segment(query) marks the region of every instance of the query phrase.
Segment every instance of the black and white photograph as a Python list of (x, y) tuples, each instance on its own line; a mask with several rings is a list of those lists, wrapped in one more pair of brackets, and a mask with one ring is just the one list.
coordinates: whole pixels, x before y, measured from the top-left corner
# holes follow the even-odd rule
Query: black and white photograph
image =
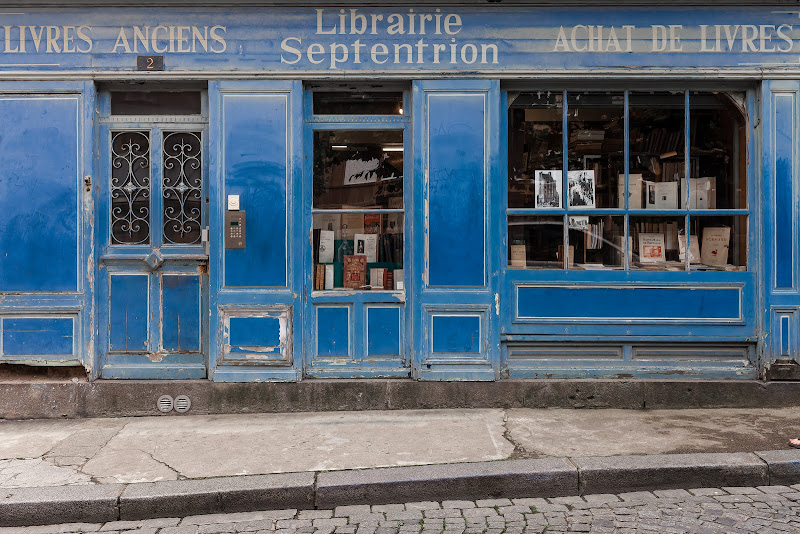
[(558, 170), (535, 170), (535, 208), (561, 208), (562, 184), (562, 171)]
[(568, 191), (569, 207), (596, 208), (595, 185), (595, 179), (594, 170), (573, 170), (568, 172)]

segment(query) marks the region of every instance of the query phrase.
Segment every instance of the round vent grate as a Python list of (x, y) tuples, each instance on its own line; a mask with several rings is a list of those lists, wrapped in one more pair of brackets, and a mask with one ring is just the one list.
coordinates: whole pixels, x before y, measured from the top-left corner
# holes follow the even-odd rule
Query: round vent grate
[(191, 407), (191, 402), (189, 397), (185, 395), (180, 395), (175, 398), (174, 403), (174, 407), (175, 411), (179, 413), (183, 413), (188, 412)]
[(158, 410), (164, 413), (169, 412), (173, 410), (174, 404), (173, 398), (169, 395), (163, 395), (158, 398), (157, 404)]

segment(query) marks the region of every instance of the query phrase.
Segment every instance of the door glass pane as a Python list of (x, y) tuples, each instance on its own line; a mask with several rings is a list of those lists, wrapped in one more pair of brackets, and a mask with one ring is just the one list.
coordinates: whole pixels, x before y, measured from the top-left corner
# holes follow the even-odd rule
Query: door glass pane
[[(630, 149), (629, 209), (683, 209), (685, 204), (678, 195), (680, 181), (685, 178), (684, 136), (685, 112), (685, 97), (683, 92), (670, 93), (664, 92), (632, 93), (629, 98), (630, 110), (630, 131), (629, 135)], [(697, 176), (695, 168), (697, 162), (693, 158), (691, 175)]]
[(582, 270), (619, 269), (624, 266), (624, 217), (618, 216), (568, 215), (569, 239), (570, 248), (574, 254), (571, 263), (570, 269)]
[(163, 140), (163, 174), (162, 187), (163, 209), (163, 239), (165, 244), (190, 244), (199, 243), (201, 238), (202, 183), (202, 149), (201, 134), (197, 132), (165, 132)]
[(697, 174), (691, 174), (689, 187), (689, 209), (747, 209), (747, 198), (746, 123), (742, 109), (745, 101), (743, 93), (690, 93), (690, 101), (691, 143), (690, 154), (692, 161), (697, 161)]
[(561, 207), (560, 201), (561, 189), (560, 184), (563, 165), (562, 157), (563, 153), (562, 127), (563, 113), (563, 94), (559, 92), (520, 93), (515, 99), (509, 110), (509, 151), (508, 202), (509, 208)]
[(327, 130), (314, 132), (314, 165), (313, 174), (314, 208), (321, 209), (372, 208), (393, 209), (403, 209), (403, 132), (394, 130), (377, 131), (363, 130)]
[(341, 115), (348, 114), (371, 115), (403, 115), (403, 92), (383, 92), (375, 91), (351, 92), (313, 92), (313, 114)]
[(111, 149), (111, 239), (113, 244), (148, 244), (150, 237), (150, 146), (149, 131), (125, 131), (123, 132), (112, 132)]
[(692, 270), (709, 270), (744, 271), (747, 267), (747, 216), (690, 216), (691, 239), (696, 239), (699, 250), (699, 257), (692, 258)]
[(176, 91), (172, 92), (160, 91), (115, 91), (110, 93), (111, 99), (111, 115), (196, 115), (201, 113), (201, 91)]
[[(544, 269), (563, 268), (566, 257), (564, 253), (563, 240), (564, 221), (562, 216), (509, 216), (509, 237), (508, 268)], [(570, 258), (570, 263), (574, 264), (574, 248), (570, 246), (573, 252)]]
[(624, 93), (605, 93), (571, 92), (568, 95), (568, 128), (569, 132), (568, 151), (568, 207), (573, 208), (618, 208), (618, 177), (624, 174)]
[[(664, 216), (652, 217), (630, 217), (630, 229), (631, 269), (685, 271), (685, 254), (687, 243), (685, 232), (685, 217)], [(690, 255), (694, 257), (696, 243), (692, 244), (693, 236), (688, 241)]]

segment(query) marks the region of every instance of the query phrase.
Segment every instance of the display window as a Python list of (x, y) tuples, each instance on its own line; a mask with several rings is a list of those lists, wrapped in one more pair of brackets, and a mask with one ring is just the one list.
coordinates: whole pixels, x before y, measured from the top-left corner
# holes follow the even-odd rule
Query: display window
[(747, 119), (744, 110), (745, 93), (686, 91), (567, 91), (520, 92), (509, 97), (508, 126), (508, 267), (517, 269), (626, 270), (717, 270), (734, 271), (747, 270)]

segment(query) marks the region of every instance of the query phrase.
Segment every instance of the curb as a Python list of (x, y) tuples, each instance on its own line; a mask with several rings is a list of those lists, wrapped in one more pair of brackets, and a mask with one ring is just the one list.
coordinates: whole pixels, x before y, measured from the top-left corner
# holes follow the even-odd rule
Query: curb
[(539, 459), (382, 468), (328, 472), (309, 472), (126, 484), (110, 484), (0, 489), (0, 526), (26, 526), (78, 522), (99, 523), (122, 520), (138, 520), (206, 514), (281, 509), (330, 509), (337, 506), (359, 504), (382, 504), (427, 500), (542, 497), (552, 497), (651, 490), (743, 486), (784, 485), (800, 483), (800, 450), (776, 450), (750, 453), (709, 453)]

